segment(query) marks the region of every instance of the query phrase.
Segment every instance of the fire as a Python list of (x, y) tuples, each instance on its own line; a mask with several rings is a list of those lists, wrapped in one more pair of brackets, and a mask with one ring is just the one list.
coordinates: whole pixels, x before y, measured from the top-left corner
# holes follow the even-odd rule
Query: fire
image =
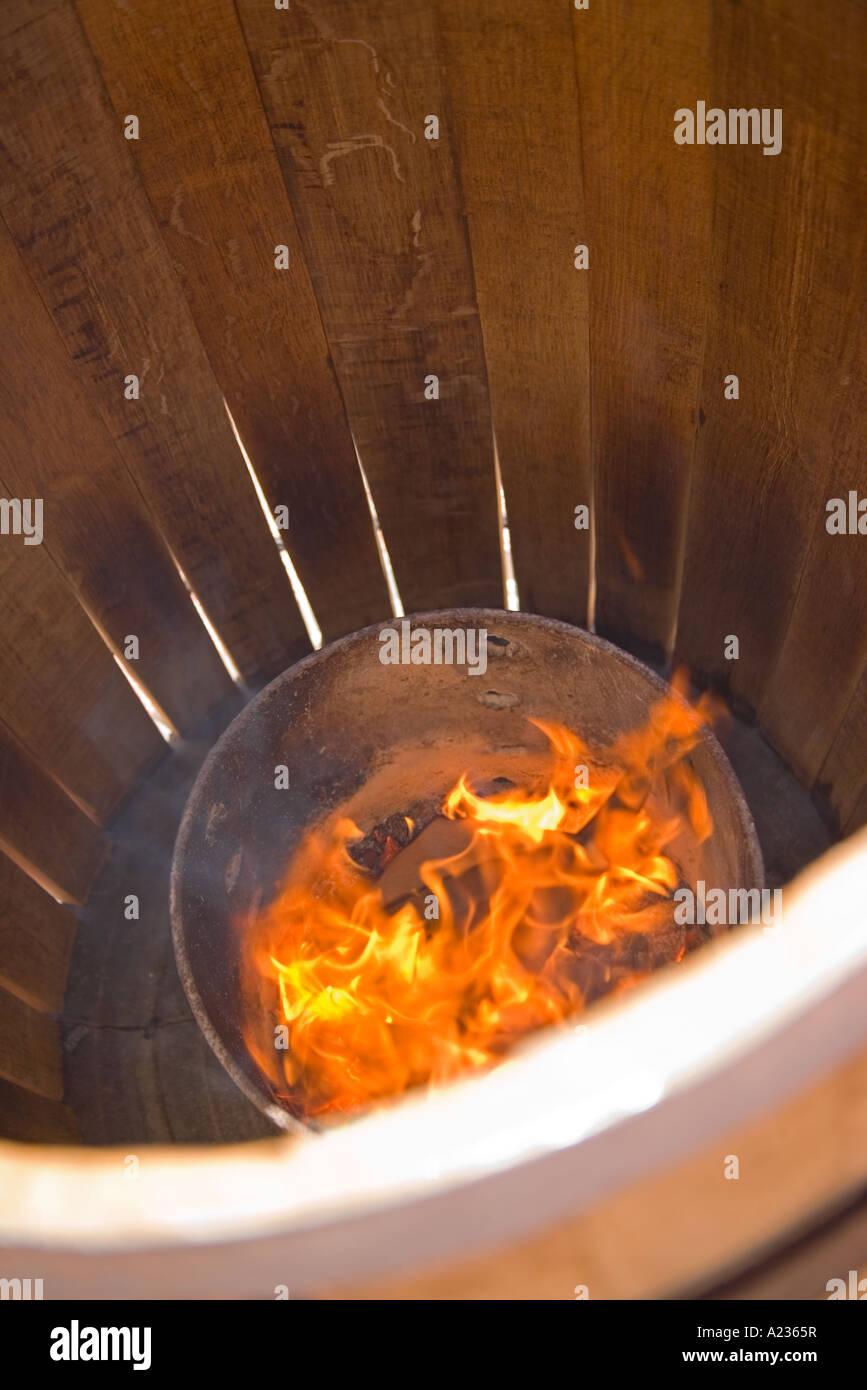
[(653, 707), (646, 726), (626, 733), (607, 749), (590, 749), (574, 731), (533, 719), (550, 744), (553, 771), (541, 787), (476, 786), (468, 773), (451, 789), (433, 822), (419, 828), (409, 816), (391, 816), (373, 876), (351, 854), (363, 833), (352, 820), (338, 817), (308, 839), (291, 863), (280, 893), (268, 907), (243, 924), (242, 973), (246, 1045), (280, 1097), (297, 1114), (316, 1118), (351, 1113), (415, 1086), (441, 1084), (469, 1069), (490, 1066), (529, 1031), (569, 1018), (602, 993), (631, 986), (665, 960), (677, 960), (696, 942), (674, 924), (672, 896), (682, 879), (670, 851), (678, 836), (699, 844), (713, 832), (704, 790), (689, 760), (708, 709), (666, 696)]

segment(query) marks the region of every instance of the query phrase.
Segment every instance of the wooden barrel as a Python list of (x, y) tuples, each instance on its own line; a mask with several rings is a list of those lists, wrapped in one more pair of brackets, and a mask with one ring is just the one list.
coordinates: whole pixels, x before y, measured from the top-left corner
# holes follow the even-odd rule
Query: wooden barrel
[[(314, 1295), (565, 1296), (588, 1282), (601, 1296), (768, 1289), (823, 1296), (826, 1279), (867, 1262), (865, 1046), (852, 993), (863, 976), (864, 927), (857, 922), (867, 816), (867, 521), (862, 140), (867, 11), (844, 0), (682, 0), (532, 5), (516, 0), (314, 0), (285, 9), (256, 0), (6, 0), (0, 15), (0, 272), (4, 289), (0, 451), (0, 1275), (50, 1275), (52, 1292), (207, 1294), (269, 1296), (287, 1260), (297, 1289)], [(207, 750), (251, 695), (314, 648), (395, 614), (470, 607), (512, 607), (591, 630), (668, 673), (677, 666), (721, 692), (735, 713), (725, 744), (756, 822), (771, 888), (783, 887), (793, 943), (783, 990), (742, 1018), (688, 1076), (660, 1052), (655, 1081), (600, 1121), (600, 1148), (571, 1128), (548, 1206), (523, 1199), (537, 1185), (521, 1146), (470, 1178), (472, 1133), (461, 1128), (462, 1087), (435, 1103), (453, 1143), (429, 1189), (405, 1167), (353, 1190), (352, 1173), (391, 1143), (408, 1164), (424, 1131), (412, 1102), (332, 1136), (336, 1189), (319, 1186), (309, 1141), (283, 1139), (219, 1068), (190, 1012), (171, 956), (168, 869), (185, 799)], [(738, 967), (765, 979), (749, 932), (647, 992), (684, 1012)], [(604, 1024), (625, 1040), (644, 1006), (637, 994)], [(512, 1106), (507, 1080), (491, 1081), (490, 1106)], [(742, 1156), (738, 1182), (720, 1177), (727, 1154)], [(393, 1232), (404, 1219), (412, 1235), (399, 1259)], [(521, 1061), (529, 1086), (540, 1050)], [(519, 1191), (527, 1222), (509, 1217)]]

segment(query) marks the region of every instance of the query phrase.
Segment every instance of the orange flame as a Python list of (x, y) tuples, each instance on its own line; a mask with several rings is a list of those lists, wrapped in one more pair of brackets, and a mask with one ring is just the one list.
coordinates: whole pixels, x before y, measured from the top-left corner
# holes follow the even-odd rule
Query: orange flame
[[(390, 838), (382, 864), (397, 860), (374, 882), (347, 852), (363, 833), (344, 817), (309, 837), (291, 863), (279, 897), (243, 928), (242, 975), (245, 1044), (288, 1108), (307, 1117), (351, 1112), (420, 1084), (436, 1084), (499, 1060), (514, 1041), (542, 1025), (564, 1020), (600, 994), (632, 985), (663, 960), (680, 959), (690, 944), (674, 922), (672, 895), (681, 879), (668, 850), (679, 835), (703, 842), (713, 831), (703, 787), (686, 756), (695, 744), (709, 707), (666, 697), (653, 706), (646, 726), (623, 735), (609, 748), (592, 752), (573, 731), (534, 719), (551, 744), (555, 770), (547, 788), (474, 793), (466, 775), (450, 790), (436, 823), (418, 831), (419, 849), (429, 842), (432, 856), (420, 859), (393, 889), (388, 880), (401, 865), (401, 851)], [(408, 838), (417, 829), (405, 816)]]

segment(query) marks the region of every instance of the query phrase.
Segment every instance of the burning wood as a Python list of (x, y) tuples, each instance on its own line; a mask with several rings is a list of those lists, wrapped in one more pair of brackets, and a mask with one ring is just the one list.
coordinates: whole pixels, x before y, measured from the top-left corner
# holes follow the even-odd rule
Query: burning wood
[(548, 739), (555, 759), (551, 781), (521, 788), (504, 779), (473, 787), (464, 776), (439, 803), (428, 798), (363, 832), (347, 818), (336, 818), (310, 837), (291, 862), (280, 896), (246, 928), (243, 960), (246, 1045), (283, 1100), (298, 1113), (311, 1116), (347, 1113), (420, 1084), (439, 1084), (468, 1069), (490, 1065), (533, 1028), (562, 1021), (608, 992), (631, 986), (662, 964), (679, 959), (702, 940), (701, 931), (676, 924), (672, 898), (683, 879), (674, 856), (685, 842), (700, 843), (713, 831), (703, 788), (687, 757), (700, 735), (704, 712), (667, 697), (652, 709), (648, 723), (605, 749), (589, 749), (573, 731), (535, 721)]

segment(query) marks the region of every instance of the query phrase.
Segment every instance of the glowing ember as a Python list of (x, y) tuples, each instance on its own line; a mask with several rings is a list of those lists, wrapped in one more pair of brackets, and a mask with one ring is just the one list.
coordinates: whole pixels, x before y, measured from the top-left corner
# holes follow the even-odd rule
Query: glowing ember
[(291, 1110), (307, 1116), (347, 1113), (421, 1084), (440, 1084), (466, 1070), (491, 1065), (528, 1031), (563, 1020), (603, 993), (628, 987), (663, 962), (678, 959), (701, 939), (674, 925), (673, 894), (681, 879), (669, 852), (675, 840), (701, 843), (713, 830), (703, 789), (686, 756), (699, 737), (706, 710), (666, 697), (653, 707), (646, 727), (624, 734), (610, 748), (592, 750), (567, 728), (535, 721), (551, 745), (554, 772), (541, 788), (471, 790), (471, 776), (460, 778), (435, 821), (420, 830), (404, 815), (388, 818), (377, 882), (349, 853), (363, 832), (348, 818), (335, 819), (308, 840), (291, 862), (281, 893), (256, 919), (243, 922), (242, 977), (246, 1046)]

